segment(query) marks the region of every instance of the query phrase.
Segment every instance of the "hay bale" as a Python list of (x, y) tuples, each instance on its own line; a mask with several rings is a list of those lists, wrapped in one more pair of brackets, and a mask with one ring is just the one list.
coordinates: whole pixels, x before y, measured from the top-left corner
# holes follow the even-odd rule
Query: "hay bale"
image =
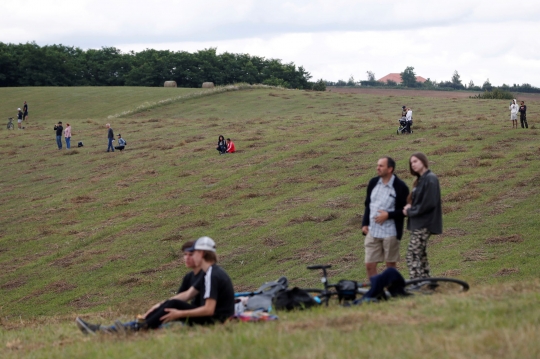
[(175, 87), (175, 88), (177, 87), (177, 83), (174, 81), (165, 81), (164, 83), (164, 87)]
[(205, 82), (202, 84), (202, 88), (213, 88), (215, 87), (213, 82)]

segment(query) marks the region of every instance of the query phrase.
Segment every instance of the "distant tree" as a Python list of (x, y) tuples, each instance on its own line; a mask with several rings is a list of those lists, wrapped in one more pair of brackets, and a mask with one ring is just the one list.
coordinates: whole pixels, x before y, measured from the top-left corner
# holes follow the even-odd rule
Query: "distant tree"
[(314, 91), (326, 91), (326, 82), (322, 79), (320, 79), (320, 80), (314, 83), (312, 89)]
[(408, 87), (415, 87), (417, 86), (416, 75), (414, 71), (414, 67), (408, 66), (400, 75), (402, 79), (402, 85)]
[(269, 78), (263, 81), (263, 84), (271, 86), (274, 86), (286, 88), (290, 88), (290, 84), (286, 81), (284, 79), (278, 78), (272, 76), (272, 77)]
[(345, 81), (340, 79), (340, 80), (337, 81), (336, 86), (346, 86), (347, 84)]
[(397, 82), (396, 82), (392, 80), (387, 80), (386, 85), (389, 86), (397, 86)]
[(367, 81), (373, 82), (376, 81), (374, 72), (370, 71), (365, 72), (367, 73)]
[(347, 86), (355, 86), (356, 82), (355, 84), (355, 80), (353, 76), (354, 75), (351, 75), (347, 83)]
[(475, 87), (475, 85), (473, 81), (474, 80), (470, 80), (468, 87), (470, 89)]
[(422, 84), (423, 87), (428, 88), (434, 88), (436, 84), (429, 78)]
[(453, 86), (452, 87), (456, 89), (460, 89), (464, 88), (464, 87), (461, 81), (459, 73), (455, 70), (451, 80)]
[(492, 84), (490, 83), (489, 78), (484, 82), (484, 84), (482, 86), (482, 90), (487, 91), (491, 91), (493, 88)]

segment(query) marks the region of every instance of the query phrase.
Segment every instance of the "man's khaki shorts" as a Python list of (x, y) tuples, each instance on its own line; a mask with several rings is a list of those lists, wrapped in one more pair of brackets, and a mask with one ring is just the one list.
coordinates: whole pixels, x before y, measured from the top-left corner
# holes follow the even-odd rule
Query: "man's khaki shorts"
[(394, 236), (383, 238), (373, 238), (369, 232), (365, 238), (365, 263), (394, 262), (398, 262), (400, 259), (400, 241)]

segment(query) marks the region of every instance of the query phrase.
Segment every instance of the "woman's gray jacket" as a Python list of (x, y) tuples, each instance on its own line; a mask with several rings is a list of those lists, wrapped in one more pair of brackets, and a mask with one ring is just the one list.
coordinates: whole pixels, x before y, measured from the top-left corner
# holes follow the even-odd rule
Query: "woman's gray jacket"
[(412, 191), (412, 201), (411, 208), (407, 209), (408, 220), (407, 229), (412, 231), (418, 229), (427, 228), (430, 233), (435, 234), (442, 234), (442, 216), (441, 195), (439, 183), (437, 176), (428, 169), (419, 179), (416, 187)]

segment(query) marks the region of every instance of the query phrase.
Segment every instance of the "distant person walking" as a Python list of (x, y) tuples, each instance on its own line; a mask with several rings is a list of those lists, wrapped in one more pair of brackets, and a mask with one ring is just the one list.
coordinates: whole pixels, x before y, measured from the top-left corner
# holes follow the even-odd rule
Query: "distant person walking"
[(19, 107), (18, 109), (18, 113), (17, 117), (18, 121), (18, 129), (22, 129), (23, 113)]
[(60, 150), (62, 149), (62, 142), (63, 128), (62, 123), (60, 120), (54, 127), (54, 129), (56, 133), (56, 139), (59, 151)]
[(515, 98), (510, 105), (509, 107), (510, 113), (510, 118), (512, 122), (512, 128), (518, 128), (517, 123), (517, 115), (519, 107)]
[(64, 130), (64, 135), (66, 144), (66, 148), (69, 149), (70, 149), (71, 131), (71, 127), (69, 123), (66, 123), (66, 127)]
[(520, 117), (521, 127), (523, 128), (527, 128), (528, 130), (528, 125), (526, 117), (527, 106), (524, 103), (524, 101), (521, 101), (521, 104), (519, 108)]
[(108, 143), (107, 152), (111, 152), (110, 151), (114, 152), (113, 142), (114, 138), (114, 134), (113, 129), (112, 129), (110, 124), (108, 123), (107, 122), (106, 127), (108, 130)]
[(387, 268), (395, 267), (400, 258), (400, 242), (403, 232), (404, 215), (402, 211), (406, 204), (409, 193), (409, 189), (405, 183), (394, 174), (396, 163), (391, 157), (383, 157), (377, 161), (377, 177), (372, 178), (368, 183), (364, 214), (362, 218), (362, 232), (366, 236), (364, 241), (365, 251), (365, 264), (367, 273), (370, 278), (377, 274), (377, 264), (384, 261)]
[(410, 231), (411, 235), (407, 255), (407, 263), (410, 275), (410, 279), (425, 278), (430, 278), (430, 270), (426, 252), (427, 242), (431, 234), (438, 234), (442, 233), (442, 216), (441, 195), (439, 183), (437, 176), (429, 170), (428, 160), (425, 154), (417, 152), (410, 157), (409, 163), (410, 173), (416, 177), (414, 182), (412, 191), (408, 199), (408, 203), (403, 209), (403, 214), (409, 217), (407, 227)]
[(28, 105), (26, 101), (24, 101), (23, 110), (23, 120), (27, 121), (28, 119), (29, 114), (28, 113)]

